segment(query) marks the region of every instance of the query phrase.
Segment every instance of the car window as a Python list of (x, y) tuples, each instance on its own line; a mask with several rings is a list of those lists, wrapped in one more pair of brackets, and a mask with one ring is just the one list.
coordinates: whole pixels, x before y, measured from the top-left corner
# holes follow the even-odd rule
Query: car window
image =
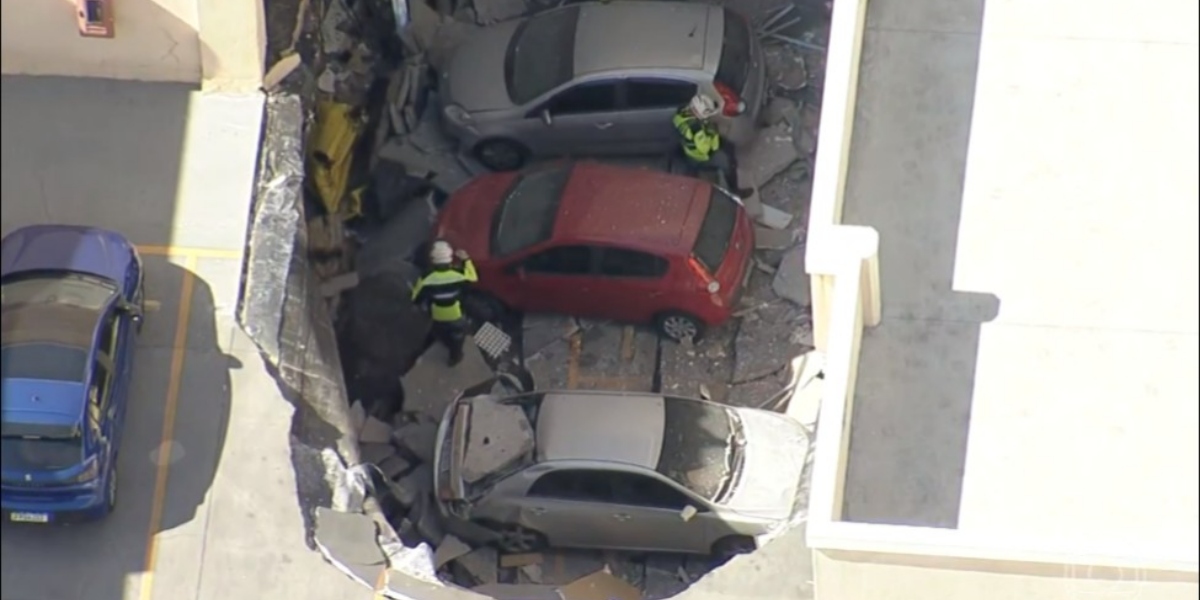
[(561, 275), (585, 275), (591, 272), (592, 251), (590, 247), (584, 246), (560, 246), (537, 253), (525, 260), (522, 265), (528, 272), (535, 273)]
[(541, 13), (524, 22), (514, 34), (505, 58), (505, 78), (509, 95), (515, 104), (522, 105), (571, 80), (574, 75), (575, 37), (580, 10), (577, 5)]
[(715, 274), (720, 267), (727, 251), (737, 222), (737, 204), (723, 192), (713, 188), (710, 194), (708, 207), (691, 253), (711, 274)]
[(47, 343), (7, 344), (0, 352), (0, 372), (5, 379), (31, 379), (83, 383), (85, 376), (88, 358), (88, 353), (85, 349), (59, 344)]
[(617, 504), (675, 510), (682, 510), (687, 506), (692, 503), (688, 497), (678, 490), (658, 480), (634, 473), (626, 473), (614, 472), (608, 474), (613, 493), (613, 503)]
[(493, 226), (491, 245), (492, 254), (499, 257), (507, 256), (550, 239), (555, 225), (562, 193), (569, 179), (571, 168), (568, 163), (561, 163), (550, 167), (522, 174), (499, 207)]
[(664, 276), (668, 269), (668, 263), (665, 259), (648, 253), (620, 248), (606, 248), (601, 251), (600, 268), (600, 274), (612, 277), (625, 277), (658, 278)]
[(547, 104), (546, 108), (552, 116), (609, 112), (617, 109), (617, 86), (615, 82), (593, 82), (574, 86), (558, 94)]
[(729, 9), (725, 9), (724, 28), (722, 49), (715, 78), (716, 82), (729, 87), (735, 92), (741, 94), (745, 92), (744, 88), (747, 82), (751, 64), (751, 40), (749, 27), (745, 20), (735, 12)]
[(97, 360), (93, 362), (92, 371), (92, 376), (89, 386), (89, 403), (95, 405), (96, 408), (102, 411), (107, 407), (112, 376), (104, 361)]
[(635, 80), (627, 81), (626, 101), (627, 107), (633, 109), (677, 108), (688, 104), (697, 91), (697, 86), (692, 83), (681, 81), (659, 80)]
[(734, 436), (738, 427), (730, 410), (714, 404), (668, 396), (664, 398), (665, 424), (663, 443), (656, 471), (706, 500), (716, 501), (732, 476), (737, 457)]
[(612, 488), (604, 473), (599, 471), (575, 470), (559, 470), (544, 475), (534, 482), (527, 494), (527, 496), (567, 500), (609, 503), (613, 500)]
[(109, 312), (102, 324), (97, 343), (99, 348), (108, 352), (111, 356), (115, 348), (116, 334), (116, 316), (114, 312)]

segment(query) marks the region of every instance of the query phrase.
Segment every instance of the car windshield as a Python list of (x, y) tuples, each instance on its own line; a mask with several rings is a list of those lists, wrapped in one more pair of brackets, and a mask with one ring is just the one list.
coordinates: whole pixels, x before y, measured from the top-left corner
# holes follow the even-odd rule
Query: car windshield
[(501, 257), (509, 255), (550, 239), (552, 235), (562, 194), (570, 175), (571, 166), (565, 163), (524, 174), (516, 182), (498, 210), (493, 226), (491, 251), (494, 256)]
[(693, 254), (711, 274), (716, 274), (723, 260), (730, 243), (737, 220), (737, 204), (717, 188), (713, 188), (706, 213), (693, 248)]
[(542, 13), (527, 20), (516, 31), (507, 52), (505, 74), (508, 93), (514, 104), (522, 105), (571, 80), (574, 75), (574, 56), (575, 36), (580, 10), (577, 5)]
[(79, 428), (66, 426), (11, 423), (3, 423), (2, 460), (3, 468), (28, 471), (59, 470), (79, 464), (83, 456), (83, 446)]
[(714, 404), (668, 396), (664, 398), (665, 426), (662, 450), (657, 467), (657, 471), (710, 502), (719, 500), (735, 473), (738, 458), (736, 440), (739, 427), (731, 410)]
[(105, 307), (116, 291), (116, 287), (109, 282), (90, 276), (72, 273), (56, 273), (20, 278), (4, 282), (0, 287), (0, 305), (7, 307), (22, 305), (64, 305), (93, 310), (99, 310)]
[(7, 379), (26, 379), (71, 382), (85, 382), (88, 354), (86, 349), (59, 343), (21, 343), (5, 345), (0, 351), (0, 377)]
[(750, 30), (744, 19), (733, 11), (726, 8), (724, 22), (723, 45), (715, 78), (717, 82), (730, 87), (734, 92), (743, 93), (748, 79), (751, 60), (751, 51)]

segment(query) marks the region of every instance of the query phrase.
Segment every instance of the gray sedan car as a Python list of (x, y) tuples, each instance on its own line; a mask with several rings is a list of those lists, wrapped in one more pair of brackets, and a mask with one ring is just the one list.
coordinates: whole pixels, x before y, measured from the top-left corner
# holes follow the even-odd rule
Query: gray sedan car
[(648, 393), (577, 391), (537, 392), (505, 397), (491, 395), (465, 396), (450, 405), (440, 427), (434, 469), (439, 508), (446, 517), (483, 526), (506, 552), (531, 552), (547, 546), (730, 555), (755, 550), (758, 541), (783, 530), (794, 516), (808, 442), (804, 430), (791, 419), (776, 413)]
[(490, 169), (513, 170), (533, 156), (648, 154), (668, 152), (679, 143), (670, 118), (699, 91), (719, 100), (723, 112), (716, 120), (723, 133), (736, 143), (751, 138), (764, 93), (764, 64), (761, 48), (747, 21), (727, 8), (699, 3), (642, 1), (573, 4), (483, 29), (457, 49), (440, 81), (445, 130)]

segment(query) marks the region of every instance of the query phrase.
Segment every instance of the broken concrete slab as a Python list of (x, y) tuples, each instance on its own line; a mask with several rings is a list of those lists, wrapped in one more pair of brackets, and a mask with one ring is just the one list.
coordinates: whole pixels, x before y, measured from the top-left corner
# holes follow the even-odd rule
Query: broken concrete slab
[(412, 466), (408, 461), (393, 452), (381, 460), (376, 464), (386, 477), (393, 480), (399, 477), (404, 473), (410, 470)]
[(759, 223), (769, 228), (777, 230), (785, 230), (791, 222), (793, 218), (792, 214), (764, 203), (761, 208), (761, 212), (756, 219)]
[(564, 600), (644, 600), (644, 597), (639, 589), (620, 579), (608, 572), (602, 570), (559, 588), (559, 592)]
[(543, 562), (545, 558), (543, 554), (539, 553), (524, 553), (520, 554), (506, 554), (499, 557), (499, 565), (503, 568), (518, 568), (526, 566), (539, 564)]
[(435, 344), (428, 349), (402, 379), (405, 392), (405, 410), (422, 413), (434, 419), (440, 419), (446, 408), (463, 390), (493, 377), (494, 373), (475, 344), (473, 337), (469, 336), (464, 345), (464, 359), (454, 367), (448, 366), (449, 352), (442, 344)]
[(444, 542), (446, 534), (443, 524), (443, 519), (438, 509), (431, 505), (433, 499), (427, 496), (428, 500), (421, 511), (419, 517), (416, 522), (416, 530), (423, 539), (434, 546), (440, 545)]
[(794, 236), (793, 232), (783, 229), (775, 229), (762, 226), (755, 226), (755, 245), (756, 249), (765, 250), (783, 250), (791, 246), (794, 242)]
[(440, 569), (447, 564), (471, 552), (472, 547), (454, 535), (447, 535), (443, 541), (437, 546), (434, 556), (434, 563), (435, 569)]
[(470, 588), (474, 592), (498, 600), (562, 600), (562, 596), (554, 586), (546, 585), (516, 584), (505, 584), (493, 583)]
[(811, 306), (811, 282), (810, 277), (805, 268), (805, 245), (798, 245), (785, 252), (771, 285), (773, 292), (779, 297), (801, 306)]
[(317, 507), (315, 515), (315, 529), (314, 542), (320, 552), (328, 561), (353, 579), (365, 585), (374, 587), (381, 568), (386, 568), (387, 560), (376, 539), (378, 530), (375, 522), (370, 516), (360, 513), (348, 513), (336, 511), (325, 507)]
[(398, 428), (393, 433), (393, 439), (398, 445), (411, 453), (423, 462), (432, 464), (436, 451), (436, 441), (438, 424), (432, 421), (420, 420), (419, 421), (406, 423)]
[(476, 22), (480, 25), (488, 25), (520, 17), (528, 13), (530, 8), (526, 0), (474, 0), (473, 5), (476, 16)]
[(360, 457), (364, 463), (374, 464), (378, 466), (396, 452), (390, 444), (369, 443), (365, 444), (360, 444)]
[(504, 405), (487, 398), (477, 398), (472, 403), (471, 420), (464, 460), (461, 471), (463, 479), (469, 483), (473, 483), (518, 461), (532, 452), (535, 446), (532, 427), (523, 409), (514, 405)]
[(770, 126), (787, 121), (788, 114), (799, 110), (795, 101), (789, 98), (776, 96), (770, 99), (766, 105), (760, 110), (760, 122), (766, 126)]
[(518, 583), (543, 584), (543, 570), (541, 564), (532, 564), (522, 566), (518, 568)]
[(498, 583), (498, 552), (493, 548), (484, 546), (455, 559), (455, 563), (461, 567), (477, 582), (484, 585)]
[(406, 475), (395, 481), (391, 488), (398, 501), (407, 508), (419, 506), (424, 498), (430, 497), (433, 490), (433, 474), (432, 465), (422, 464)]
[(793, 139), (791, 128), (784, 122), (761, 130), (752, 142), (737, 151), (737, 160), (739, 171), (739, 183), (744, 186), (745, 182), (740, 175), (744, 170), (760, 186), (766, 184), (799, 158)]
[(392, 429), (389, 424), (382, 421), (375, 417), (371, 416), (366, 418), (358, 433), (360, 443), (369, 444), (386, 444), (391, 442)]

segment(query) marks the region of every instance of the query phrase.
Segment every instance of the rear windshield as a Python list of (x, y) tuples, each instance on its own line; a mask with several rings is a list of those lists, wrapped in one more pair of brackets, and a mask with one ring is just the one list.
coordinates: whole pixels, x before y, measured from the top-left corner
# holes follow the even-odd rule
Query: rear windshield
[(4, 468), (29, 471), (64, 469), (79, 464), (83, 455), (82, 439), (77, 428), (61, 426), (5, 423), (3, 427), (2, 458)]
[(737, 220), (737, 204), (718, 190), (713, 189), (710, 195), (709, 205), (692, 252), (693, 256), (714, 276), (721, 265), (728, 249)]
[(717, 405), (679, 398), (664, 397), (665, 427), (662, 449), (656, 470), (705, 499), (715, 501), (733, 472), (733, 446), (734, 425), (728, 410)]
[(724, 22), (723, 46), (715, 78), (717, 82), (730, 87), (734, 92), (743, 93), (749, 74), (751, 59), (751, 49), (750, 32), (747, 24), (741, 16), (726, 8)]
[(575, 36), (580, 10), (577, 5), (556, 10), (548, 11), (531, 18), (518, 28), (509, 47), (505, 63), (506, 82), (509, 96), (516, 105), (524, 104), (569, 81), (573, 78)]
[(553, 232), (562, 192), (569, 178), (571, 166), (566, 163), (527, 173), (520, 177), (501, 205), (493, 225), (492, 254), (498, 257), (506, 256), (550, 239)]
[(84, 382), (88, 356), (87, 350), (70, 346), (46, 343), (30, 343), (5, 346), (0, 352), (0, 376), (6, 379), (29, 379), (74, 382)]

